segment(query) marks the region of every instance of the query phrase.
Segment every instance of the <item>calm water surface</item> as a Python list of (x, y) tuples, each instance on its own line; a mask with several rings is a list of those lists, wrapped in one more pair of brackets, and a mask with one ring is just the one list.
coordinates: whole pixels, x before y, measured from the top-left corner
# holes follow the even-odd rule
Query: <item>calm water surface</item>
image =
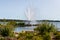
[[(31, 27), (25, 26), (27, 27), (17, 27), (15, 28), (15, 32), (27, 31), (34, 31), (34, 28), (36, 28), (36, 26), (29, 26)], [(60, 31), (60, 26), (60, 22), (49, 22), (52, 23), (58, 28), (59, 28), (58, 30)]]
[(34, 28), (37, 28), (34, 26), (29, 26), (31, 27), (25, 26), (27, 27), (17, 27), (15, 28), (15, 32), (27, 31), (34, 31)]

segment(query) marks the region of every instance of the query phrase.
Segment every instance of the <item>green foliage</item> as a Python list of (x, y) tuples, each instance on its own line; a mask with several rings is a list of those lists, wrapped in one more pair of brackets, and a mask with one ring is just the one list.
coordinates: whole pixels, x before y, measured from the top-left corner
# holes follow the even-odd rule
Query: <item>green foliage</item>
[(33, 36), (32, 40), (43, 40), (43, 37), (39, 36)]
[(10, 22), (5, 25), (0, 25), (0, 35), (2, 35), (4, 37), (8, 36), (13, 37), (14, 35), (13, 30), (14, 32), (14, 26), (15, 22)]
[(27, 33), (26, 36), (27, 37), (25, 38), (32, 39), (33, 35), (32, 33)]
[(3, 27), (5, 28), (0, 28), (0, 34), (5, 37), (6, 36), (8, 36), (10, 31), (9, 30), (7, 27)]
[(24, 32), (26, 33), (19, 33), (20, 37), (19, 35), (18, 40), (43, 40), (43, 37), (39, 36), (40, 35), (35, 36), (34, 33), (28, 32)]
[(43, 23), (39, 25), (38, 26), (38, 27), (34, 29), (35, 31), (39, 32), (39, 34), (43, 35), (47, 32), (48, 33), (52, 32), (55, 33), (56, 31), (56, 29), (54, 25), (49, 23)]
[(50, 33), (49, 35), (48, 33), (44, 35), (43, 38), (45, 40), (51, 40)]
[(55, 32), (56, 33), (57, 30), (54, 25), (46, 22), (43, 22), (45, 23), (40, 23), (42, 24), (38, 25), (38, 27), (34, 29), (36, 33), (37, 31), (39, 36), (40, 34), (42, 36), (44, 40), (51, 40), (52, 34), (53, 36)]
[(25, 23), (18, 23), (15, 25), (20, 26), (25, 26)]
[(11, 21), (6, 24), (9, 25), (16, 26), (16, 22), (15, 21)]
[(3, 37), (8, 36), (9, 36), (10, 32), (9, 28), (5, 27), (4, 28), (0, 28), (0, 33)]
[(5, 40), (4, 37), (0, 37), (0, 40)]
[[(51, 38), (52, 34), (56, 35), (56, 38), (60, 38), (60, 35), (59, 37), (60, 34), (58, 34), (55, 32), (57, 31), (54, 25), (46, 22), (44, 23), (42, 23), (37, 26), (38, 27), (33, 30), (35, 31), (28, 31), (24, 32), (24, 31), (20, 33), (19, 33), (18, 37), (16, 37), (18, 40), (51, 40)], [(5, 25), (1, 25), (0, 23), (0, 35), (3, 37), (15, 37), (15, 35), (13, 32), (15, 27), (16, 23), (15, 21), (10, 21), (12, 22), (9, 22)], [(17, 25), (23, 26), (21, 25), (23, 25), (24, 27), (25, 23), (18, 23)], [(0, 38), (0, 40), (4, 40), (4, 38)]]
[(60, 40), (60, 32), (57, 32), (56, 36), (55, 34), (55, 39), (58, 40)]

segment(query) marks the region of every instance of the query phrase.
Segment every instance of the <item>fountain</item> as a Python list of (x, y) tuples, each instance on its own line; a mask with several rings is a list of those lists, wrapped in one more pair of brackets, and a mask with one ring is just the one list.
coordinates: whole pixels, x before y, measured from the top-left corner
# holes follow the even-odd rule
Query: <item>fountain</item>
[(25, 23), (31, 26), (27, 27), (29, 26), (21, 27), (16, 28), (16, 32), (27, 31), (34, 31), (32, 30), (36, 27), (34, 26), (33, 25), (33, 20), (35, 22), (34, 18), (35, 14), (34, 13), (34, 8), (33, 10), (32, 6), (31, 6), (27, 7), (27, 8), (24, 13), (27, 19), (27, 21)]
[(33, 22), (34, 20), (35, 22), (34, 17), (34, 12), (33, 8), (29, 7), (31, 8), (27, 8), (26, 12), (25, 10), (25, 15), (27, 19), (29, 22), (26, 24), (31, 24), (32, 26)]
[(31, 21), (35, 19), (33, 18), (34, 16), (34, 12), (32, 8), (27, 8), (27, 11), (26, 9), (25, 14), (27, 18), (27, 20)]

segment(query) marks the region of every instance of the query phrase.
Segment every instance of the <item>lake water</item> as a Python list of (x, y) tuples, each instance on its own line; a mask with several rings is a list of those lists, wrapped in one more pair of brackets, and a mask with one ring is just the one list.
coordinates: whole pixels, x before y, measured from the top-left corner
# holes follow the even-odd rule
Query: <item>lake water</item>
[[(26, 31), (34, 31), (34, 28), (36, 28), (36, 26), (29, 26), (31, 27), (25, 26), (27, 27), (19, 27), (15, 28), (15, 31), (13, 32), (17, 32)], [(58, 31), (60, 31), (60, 22), (49, 22), (52, 23), (58, 28)]]
[(34, 31), (32, 30), (37, 27), (33, 26), (29, 26), (31, 27), (25, 26), (27, 27), (19, 27), (15, 28), (15, 32), (27, 31)]

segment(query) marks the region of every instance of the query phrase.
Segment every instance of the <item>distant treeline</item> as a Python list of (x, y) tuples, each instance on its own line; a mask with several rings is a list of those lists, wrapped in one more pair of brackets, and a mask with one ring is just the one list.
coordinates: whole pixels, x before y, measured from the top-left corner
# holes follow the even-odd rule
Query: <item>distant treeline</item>
[(46, 22), (44, 21), (49, 22), (60, 22), (60, 20), (35, 20), (38, 22)]
[[(12, 19), (0, 19), (1, 22), (7, 21), (6, 22), (12, 21), (21, 22), (32, 22), (28, 20), (24, 20)], [(60, 20), (34, 20), (37, 22), (42, 22), (46, 21), (51, 22), (60, 22)]]

